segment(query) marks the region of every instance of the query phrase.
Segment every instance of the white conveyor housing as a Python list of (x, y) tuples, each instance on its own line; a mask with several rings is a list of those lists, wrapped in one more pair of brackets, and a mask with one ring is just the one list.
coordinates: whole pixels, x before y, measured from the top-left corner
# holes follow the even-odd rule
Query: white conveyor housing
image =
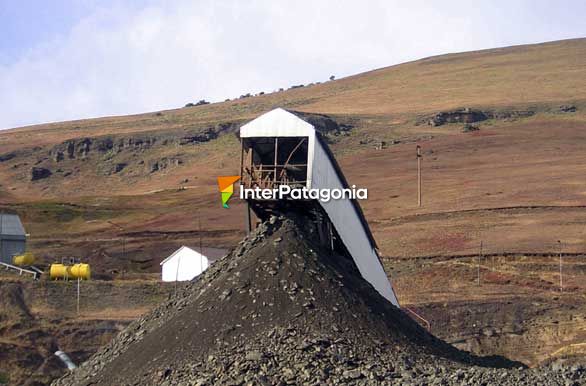
[[(245, 186), (251, 182), (246, 177), (269, 184), (286, 183), (296, 180), (296, 185), (304, 186), (308, 189), (336, 188), (340, 189), (349, 188), (348, 184), (329, 148), (321, 138), (319, 133), (313, 125), (299, 116), (280, 107), (262, 115), (241, 127), (240, 136), (243, 144), (242, 167), (241, 173), (243, 177), (241, 183)], [(326, 202), (318, 201), (357, 267), (363, 278), (369, 282), (380, 294), (394, 305), (400, 307), (391, 282), (385, 271), (378, 255), (376, 243), (357, 201), (345, 198)], [(261, 187), (276, 187), (266, 185)]]

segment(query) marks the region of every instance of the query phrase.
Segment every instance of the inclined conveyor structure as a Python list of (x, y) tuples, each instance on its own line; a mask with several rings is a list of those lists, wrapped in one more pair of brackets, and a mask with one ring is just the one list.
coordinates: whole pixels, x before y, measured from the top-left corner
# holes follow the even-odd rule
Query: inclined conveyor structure
[[(264, 114), (241, 127), (240, 136), (242, 145), (241, 162), (241, 188), (275, 189), (284, 183), (294, 188), (321, 189), (349, 189), (348, 183), (329, 148), (314, 125), (310, 123), (301, 115), (278, 108)], [(282, 200), (247, 199), (250, 229), (250, 211), (261, 220), (266, 220), (272, 213), (282, 210), (286, 207), (310, 211), (318, 222), (320, 237), (324, 244), (351, 257), (363, 277), (384, 297), (394, 305), (400, 307), (391, 282), (384, 270), (377, 251), (377, 246), (358, 202), (354, 199), (344, 198), (330, 201), (310, 200), (300, 201)]]

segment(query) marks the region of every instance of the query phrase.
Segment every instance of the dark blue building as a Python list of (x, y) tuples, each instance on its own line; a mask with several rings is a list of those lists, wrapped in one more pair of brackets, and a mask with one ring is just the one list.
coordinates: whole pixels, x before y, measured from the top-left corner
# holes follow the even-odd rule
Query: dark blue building
[(14, 256), (24, 254), (26, 247), (26, 234), (22, 224), (18, 215), (14, 214), (8, 214), (0, 213), (0, 261), (2, 262), (11, 264)]

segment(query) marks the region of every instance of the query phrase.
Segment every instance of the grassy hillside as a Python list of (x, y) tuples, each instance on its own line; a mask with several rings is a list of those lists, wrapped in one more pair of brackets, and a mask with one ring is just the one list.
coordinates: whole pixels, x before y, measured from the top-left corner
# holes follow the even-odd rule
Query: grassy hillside
[(160, 130), (189, 126), (201, 126), (237, 119), (249, 119), (276, 106), (311, 112), (354, 115), (382, 115), (431, 112), (465, 106), (504, 106), (524, 104), (562, 103), (586, 99), (586, 38), (438, 56), (384, 68), (326, 83), (222, 103), (165, 111), (160, 115), (150, 113), (130, 116), (112, 117), (31, 126), (2, 132), (2, 152), (17, 146), (52, 143), (70, 138)]
[[(82, 255), (104, 269), (154, 270), (167, 253), (182, 244), (232, 245), (243, 235), (243, 208), (236, 202), (230, 210), (221, 210), (215, 184), (215, 176), (237, 173), (239, 154), (236, 132), (239, 124), (277, 106), (308, 112), (324, 113), (354, 128), (330, 139), (349, 182), (370, 188), (368, 201), (361, 203), (384, 254), (404, 257), (424, 255), (471, 253), (483, 239), (488, 249), (501, 252), (548, 251), (558, 248), (556, 242), (562, 238), (567, 252), (584, 251), (586, 188), (583, 177), (586, 165), (586, 38), (558, 42), (438, 56), (373, 71), (330, 82), (216, 104), (129, 116), (101, 118), (26, 127), (0, 132), (0, 202), (7, 209), (21, 213), (31, 237), (31, 248), (49, 260), (65, 254)], [(490, 118), (475, 124), (480, 131), (462, 133), (462, 124), (426, 125), (432, 114), (466, 107), (485, 112)], [(424, 207), (416, 208), (414, 143), (424, 147)], [(48, 175), (31, 181), (34, 167), (49, 171)], [(382, 140), (389, 144), (385, 150), (374, 150)]]

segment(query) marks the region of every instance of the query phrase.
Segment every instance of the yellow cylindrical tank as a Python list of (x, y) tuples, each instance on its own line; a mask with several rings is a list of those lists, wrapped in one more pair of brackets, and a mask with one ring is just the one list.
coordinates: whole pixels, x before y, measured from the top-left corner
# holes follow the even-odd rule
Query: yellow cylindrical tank
[(26, 253), (22, 255), (18, 255), (13, 257), (13, 265), (20, 266), (18, 267), (29, 266), (35, 263), (35, 258), (33, 254), (29, 252), (26, 252)]
[(54, 263), (56, 264), (51, 264), (50, 269), (50, 278), (53, 280), (65, 280), (69, 278), (68, 266), (65, 265), (60, 263)]
[(68, 269), (70, 279), (76, 279), (89, 280), (91, 276), (90, 264), (80, 263), (79, 264), (75, 264)]

